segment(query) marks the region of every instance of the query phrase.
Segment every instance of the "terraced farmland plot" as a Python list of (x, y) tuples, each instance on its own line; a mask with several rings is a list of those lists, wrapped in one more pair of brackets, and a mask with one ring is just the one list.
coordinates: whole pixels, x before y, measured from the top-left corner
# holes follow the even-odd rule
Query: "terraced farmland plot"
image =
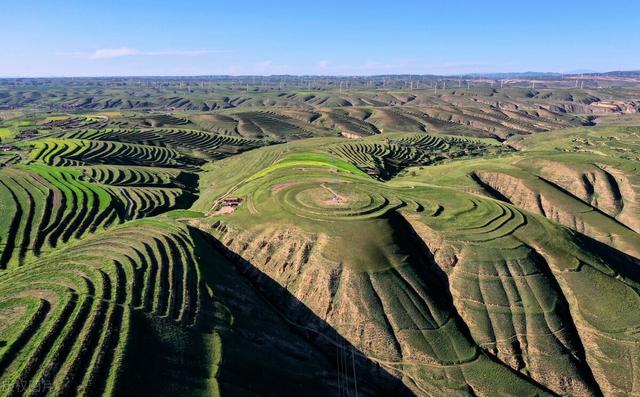
[(22, 166), (18, 168), (4, 169), (0, 171), (0, 188), (2, 192), (2, 232), (1, 239), (2, 249), (0, 264), (3, 268), (24, 264), (30, 257), (39, 255), (71, 240), (122, 221), (122, 210), (118, 199), (104, 188), (93, 184), (81, 181), (79, 172), (44, 166)]
[(158, 115), (154, 115), (147, 117), (132, 120), (142, 125), (150, 127), (162, 127), (168, 125), (179, 126), (189, 124), (190, 120), (183, 118), (165, 114), (160, 114)]
[(4, 268), (25, 263), (31, 258), (90, 233), (94, 233), (124, 221), (153, 215), (177, 208), (186, 208), (194, 201), (193, 184), (198, 180), (195, 176), (178, 171), (164, 171), (151, 168), (130, 169), (102, 166), (80, 169), (69, 167), (54, 167), (34, 164), (8, 168), (0, 170), (0, 186), (2, 197), (2, 229), (4, 233), (0, 235), (0, 265)]
[(52, 394), (112, 394), (120, 387), (127, 362), (125, 358), (134, 333), (132, 311), (140, 311), (183, 327), (195, 327), (202, 315), (202, 283), (194, 256), (194, 243), (185, 229), (174, 225), (148, 222), (115, 229), (99, 236), (89, 238), (79, 245), (68, 247), (0, 277), (0, 306), (3, 312), (17, 311), (21, 315), (13, 317), (2, 334), (6, 343), (0, 351), (0, 363), (3, 384), (14, 385), (3, 393), (20, 393), (23, 383), (33, 390), (25, 390), (38, 394), (38, 386), (46, 384)]
[(394, 135), (383, 140), (377, 137), (367, 140), (361, 140), (356, 142), (329, 146), (329, 152), (349, 161), (364, 170), (383, 179), (390, 179), (407, 167), (416, 166), (426, 166), (461, 157), (467, 157), (484, 156), (492, 154), (509, 153), (509, 148), (498, 146), (461, 138), (442, 138), (434, 135), (417, 134), (413, 135)]
[(175, 150), (159, 146), (103, 141), (52, 138), (52, 139), (34, 142), (34, 149), (31, 155), (33, 159), (54, 166), (74, 166), (94, 164), (134, 165), (179, 168), (194, 171), (201, 162), (184, 156)]
[(125, 165), (127, 166), (109, 166), (100, 165), (96, 166), (92, 166), (78, 167), (82, 172), (81, 178), (100, 184), (119, 186), (158, 187), (164, 187), (193, 186), (197, 180), (197, 176), (191, 173), (171, 168), (159, 168)]
[(246, 137), (260, 138), (265, 137), (270, 137), (276, 139), (294, 139), (307, 138), (315, 136), (330, 135), (335, 134), (328, 130), (324, 130), (318, 127), (306, 124), (290, 117), (274, 112), (244, 112), (232, 114), (232, 117), (237, 118), (238, 122), (236, 129), (239, 135)]
[(136, 144), (141, 143), (145, 145), (174, 148), (190, 152), (194, 151), (204, 153), (211, 159), (220, 158), (262, 145), (261, 141), (210, 133), (202, 131), (190, 130), (157, 129), (151, 130), (114, 130), (109, 129), (96, 131), (81, 131), (67, 135), (68, 138), (86, 139), (102, 141), (110, 141)]

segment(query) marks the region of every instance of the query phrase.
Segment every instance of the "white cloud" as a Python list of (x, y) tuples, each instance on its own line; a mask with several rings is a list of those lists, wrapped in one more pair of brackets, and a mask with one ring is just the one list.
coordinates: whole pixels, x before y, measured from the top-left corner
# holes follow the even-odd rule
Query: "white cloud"
[(114, 49), (99, 49), (90, 54), (89, 57), (91, 59), (103, 59), (123, 57), (126, 56), (139, 55), (140, 53), (139, 51), (125, 47)]
[(85, 58), (94, 60), (103, 59), (107, 59), (136, 56), (173, 56), (190, 57), (203, 56), (220, 53), (229, 52), (225, 50), (175, 50), (171, 49), (165, 50), (146, 51), (125, 47), (120, 47), (118, 48), (110, 48), (100, 49), (90, 52), (75, 51), (71, 52), (59, 52), (55, 55), (66, 57)]

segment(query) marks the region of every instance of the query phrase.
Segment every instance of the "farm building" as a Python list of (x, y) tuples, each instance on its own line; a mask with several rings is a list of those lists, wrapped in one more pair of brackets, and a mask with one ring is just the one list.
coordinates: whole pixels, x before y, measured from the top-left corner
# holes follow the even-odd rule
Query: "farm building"
[(233, 207), (237, 206), (242, 202), (242, 198), (234, 196), (229, 196), (222, 199), (222, 204), (225, 206), (233, 206)]

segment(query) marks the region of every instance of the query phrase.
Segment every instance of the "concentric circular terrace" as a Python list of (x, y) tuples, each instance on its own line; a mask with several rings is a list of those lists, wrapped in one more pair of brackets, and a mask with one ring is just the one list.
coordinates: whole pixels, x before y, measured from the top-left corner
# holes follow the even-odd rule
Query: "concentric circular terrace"
[(377, 190), (373, 186), (350, 181), (322, 180), (315, 179), (291, 184), (282, 189), (273, 189), (273, 193), (276, 200), (285, 210), (296, 215), (317, 220), (348, 219), (359, 219), (379, 217), (388, 211), (406, 205), (403, 201)]

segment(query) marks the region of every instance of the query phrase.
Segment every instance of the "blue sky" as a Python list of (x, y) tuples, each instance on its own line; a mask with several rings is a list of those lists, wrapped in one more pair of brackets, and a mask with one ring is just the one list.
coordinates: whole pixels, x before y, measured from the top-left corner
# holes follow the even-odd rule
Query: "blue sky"
[(1, 7), (0, 76), (109, 76), (124, 75), (305, 74), (360, 75), (403, 73), (420, 74), (454, 74), (472, 72), (543, 71), (563, 72), (584, 69), (600, 71), (640, 69), (640, 2), (562, 1), (374, 1), (343, 0), (297, 1), (208, 0), (204, 1), (120, 0), (97, 1), (3, 0)]

